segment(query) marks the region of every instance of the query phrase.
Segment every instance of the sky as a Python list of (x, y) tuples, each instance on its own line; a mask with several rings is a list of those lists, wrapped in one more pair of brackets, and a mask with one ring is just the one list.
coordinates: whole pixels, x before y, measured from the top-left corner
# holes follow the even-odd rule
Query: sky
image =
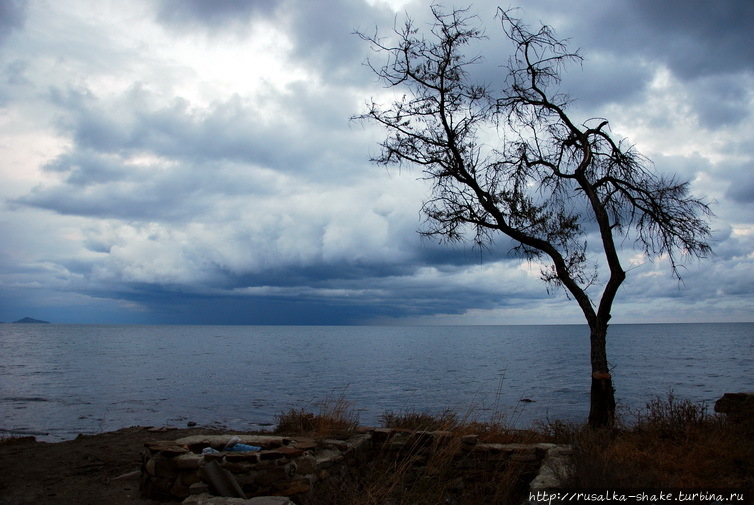
[[(415, 168), (390, 169), (370, 163), (386, 132), (349, 118), (364, 112), (367, 100), (387, 101), (395, 95), (379, 83), (364, 61), (380, 59), (354, 32), (388, 34), (407, 15), (426, 28), (431, 14), (426, 1), (395, 0), (0, 0), (0, 322), (32, 317), (58, 323), (175, 324), (568, 324), (585, 322), (576, 304), (561, 292), (548, 293), (539, 278), (539, 266), (512, 257), (504, 244), (481, 252), (468, 243), (444, 244), (420, 236), (422, 203), (429, 189)], [(714, 257), (686, 263), (679, 283), (662, 257), (650, 262), (627, 243), (622, 254), (630, 270), (613, 308), (613, 323), (754, 321), (754, 3), (743, 0), (689, 2), (682, 0), (521, 0), (516, 15), (532, 26), (545, 22), (585, 57), (583, 63), (564, 70), (561, 87), (575, 99), (571, 112), (576, 118), (605, 117), (614, 133), (627, 139), (654, 162), (657, 171), (690, 180), (692, 193), (711, 201)], [(510, 52), (495, 16), (498, 3), (482, 0), (469, 5), (488, 37), (478, 45), (486, 75), (499, 76)]]

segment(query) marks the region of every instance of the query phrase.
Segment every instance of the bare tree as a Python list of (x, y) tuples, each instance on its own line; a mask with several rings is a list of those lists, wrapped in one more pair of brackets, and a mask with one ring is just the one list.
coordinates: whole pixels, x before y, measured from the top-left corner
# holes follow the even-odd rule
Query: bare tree
[(580, 306), (590, 329), (592, 375), (589, 423), (594, 426), (612, 426), (615, 409), (614, 391), (606, 353), (606, 339), (613, 301), (626, 276), (619, 252), (621, 243), (632, 240), (649, 258), (667, 257), (676, 276), (683, 256), (706, 257), (711, 251), (708, 243), (710, 210), (705, 201), (689, 196), (689, 182), (657, 174), (651, 162), (610, 132), (607, 119), (592, 119), (578, 125), (568, 114), (569, 97), (549, 90), (556, 87), (565, 64), (582, 61), (578, 52), (570, 52), (547, 25), (534, 32), (509, 12), (498, 8), (498, 19), (514, 48), (498, 90), (488, 84), (471, 82), (469, 66), (480, 61), (480, 57), (467, 58), (462, 52), (472, 42), (486, 38), (466, 8), (447, 13), (433, 5), (434, 24), (425, 36), (409, 18), (394, 30), (398, 43), (390, 45), (377, 35), (358, 34), (388, 59), (384, 65), (369, 65), (385, 85), (405, 90), (407, 94), (386, 107), (370, 100), (366, 112), (354, 118), (375, 122), (388, 130), (380, 154), (371, 161), (386, 165), (418, 165), (433, 187), (422, 208), (427, 219), (422, 233), (451, 241), (466, 239), (471, 232), (477, 245), (489, 248), (499, 232), (515, 241), (514, 254), (542, 263), (541, 278), (551, 287), (562, 288)]

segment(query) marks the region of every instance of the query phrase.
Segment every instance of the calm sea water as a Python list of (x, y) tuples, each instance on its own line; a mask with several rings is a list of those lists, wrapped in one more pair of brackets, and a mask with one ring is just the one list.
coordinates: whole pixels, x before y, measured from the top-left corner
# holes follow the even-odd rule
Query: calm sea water
[[(271, 427), (276, 415), (291, 408), (305, 407), (316, 411), (320, 401), (345, 395), (364, 424), (377, 424), (381, 413), (411, 410), (438, 412), (447, 408), (484, 418), (495, 413), (504, 414), (514, 426), (525, 426), (535, 419), (558, 418), (583, 422), (587, 418), (589, 394), (588, 332), (585, 326), (354, 327), (27, 325), (6, 323), (0, 329), (0, 435), (31, 434), (48, 441), (71, 439), (80, 433), (94, 433), (136, 425), (186, 425), (187, 421), (242, 430)], [(643, 406), (648, 400), (674, 390), (676, 397), (712, 403), (725, 392), (754, 390), (754, 323), (732, 324), (673, 324), (617, 325), (610, 327), (608, 349), (620, 406), (634, 408)]]

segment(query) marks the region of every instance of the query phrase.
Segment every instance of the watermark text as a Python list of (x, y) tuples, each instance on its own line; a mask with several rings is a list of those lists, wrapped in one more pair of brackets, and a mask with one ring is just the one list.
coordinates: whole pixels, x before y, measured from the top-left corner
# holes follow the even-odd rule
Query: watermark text
[(735, 505), (744, 505), (749, 503), (744, 491), (727, 489), (705, 490), (684, 490), (680, 489), (666, 490), (655, 489), (649, 490), (572, 490), (550, 491), (529, 491), (529, 503), (533, 505), (543, 504), (554, 505), (569, 503), (577, 504), (582, 503), (619, 503), (664, 504), (675, 503), (698, 504)]

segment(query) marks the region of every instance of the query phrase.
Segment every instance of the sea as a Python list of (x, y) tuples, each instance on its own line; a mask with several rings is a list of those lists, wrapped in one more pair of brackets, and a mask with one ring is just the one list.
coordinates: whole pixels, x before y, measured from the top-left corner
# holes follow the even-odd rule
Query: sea
[[(555, 420), (582, 422), (588, 417), (590, 377), (588, 329), (583, 325), (467, 326), (197, 326), (0, 324), (0, 437), (31, 435), (50, 443), (131, 426), (205, 426), (235, 430), (272, 430), (280, 414), (296, 408), (316, 412), (337, 401), (346, 402), (361, 425), (378, 425), (386, 413), (424, 412), (436, 415), (450, 409), (461, 419), (502, 420), (515, 429)], [(754, 323), (611, 325), (608, 335), (608, 352), (620, 415), (630, 416), (653, 399), (672, 396), (706, 404), (711, 412), (715, 400), (727, 392), (754, 391)]]

